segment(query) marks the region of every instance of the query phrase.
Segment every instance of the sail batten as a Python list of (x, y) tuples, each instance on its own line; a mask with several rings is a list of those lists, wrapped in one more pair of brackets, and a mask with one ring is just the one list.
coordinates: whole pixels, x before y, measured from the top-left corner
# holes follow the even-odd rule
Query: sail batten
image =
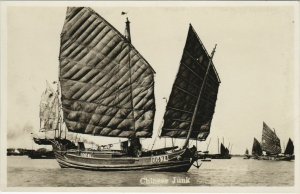
[[(208, 68), (208, 65), (213, 66), (211, 59), (204, 47), (198, 36), (191, 25), (190, 26), (186, 42), (183, 52), (178, 72), (172, 88), (164, 117), (164, 124), (161, 132), (161, 136), (179, 138), (186, 138), (192, 123), (192, 129), (190, 139), (205, 140), (210, 131), (210, 127), (216, 103), (218, 90), (220, 82), (215, 68)], [(199, 103), (198, 100), (201, 90), (203, 90)], [(196, 114), (193, 123), (192, 122), (194, 113)], [(205, 77), (207, 71), (207, 77)]]
[(61, 35), (60, 62), (60, 79), (62, 98), (62, 107), (64, 115), (64, 120), (69, 131), (79, 133), (116, 137), (151, 137), (152, 135), (155, 111), (154, 88), (154, 70), (136, 49), (129, 43), (127, 39), (102, 17), (89, 8), (73, 7), (67, 8), (67, 15)]

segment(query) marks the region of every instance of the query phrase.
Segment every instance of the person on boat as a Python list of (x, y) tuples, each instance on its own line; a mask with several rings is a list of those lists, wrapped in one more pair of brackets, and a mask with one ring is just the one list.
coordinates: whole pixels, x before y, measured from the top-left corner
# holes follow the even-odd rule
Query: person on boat
[(130, 146), (129, 144), (128, 151), (129, 152), (127, 152), (129, 156), (133, 156), (137, 157), (141, 156), (142, 150), (142, 146), (140, 142), (139, 138), (133, 138), (129, 140)]

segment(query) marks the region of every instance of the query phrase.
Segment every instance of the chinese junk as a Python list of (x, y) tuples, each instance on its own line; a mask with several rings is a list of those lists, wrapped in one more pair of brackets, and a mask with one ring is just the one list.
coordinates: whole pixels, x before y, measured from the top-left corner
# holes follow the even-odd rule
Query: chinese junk
[(59, 98), (57, 92), (56, 93), (47, 81), (46, 82), (46, 89), (42, 94), (40, 104), (40, 132), (44, 132), (46, 137), (42, 138), (38, 137), (33, 137), (34, 142), (39, 145), (51, 145), (51, 139), (53, 140), (54, 136), (50, 137), (52, 138), (47, 137), (47, 132), (55, 132), (58, 130), (59, 120)]
[[(40, 115), (39, 113), (40, 121), (40, 127), (39, 132), (40, 132), (44, 133), (44, 137), (40, 137), (37, 135), (33, 135), (33, 140), (36, 144), (41, 145), (52, 145), (52, 142), (54, 139), (55, 134), (52, 132), (56, 133), (58, 129), (59, 121), (59, 98), (57, 92), (54, 91), (48, 82), (46, 82), (46, 89), (42, 94), (40, 104)], [(40, 148), (37, 150), (32, 149), (28, 153), (28, 157), (32, 159), (55, 159), (53, 151), (50, 151), (44, 148)], [(50, 138), (48, 137), (51, 136)]]
[(258, 159), (261, 155), (262, 157), (262, 150), (260, 142), (255, 138), (254, 139), (252, 149), (252, 157), (256, 159)]
[(293, 141), (289, 138), (287, 145), (285, 150), (284, 155), (289, 156), (293, 157), (291, 158), (294, 159), (295, 158), (294, 151), (294, 146)]
[(244, 155), (245, 157), (242, 159), (250, 159), (251, 155), (249, 155), (249, 150), (247, 148)]
[(164, 117), (164, 123), (160, 136), (186, 139), (182, 147), (161, 148), (156, 150), (145, 150), (140, 142), (140, 138), (152, 138), (155, 109), (154, 86), (154, 71), (150, 65), (134, 47), (131, 43), (129, 20), (126, 21), (126, 32), (124, 36), (105, 20), (91, 9), (83, 7), (71, 7), (67, 9), (67, 13), (61, 36), (59, 76), (63, 117), (64, 124), (69, 132), (98, 136), (121, 138), (129, 139), (120, 143), (121, 150), (105, 149), (86, 149), (82, 142), (77, 146), (67, 139), (57, 137), (53, 143), (56, 158), (61, 167), (77, 168), (91, 170), (140, 170), (163, 171), (187, 171), (196, 160), (196, 146), (189, 147), (189, 139), (204, 141), (209, 134), (220, 82), (212, 61), (213, 53), (210, 57), (192, 26), (190, 26), (178, 73), (169, 99)]
[(275, 130), (271, 130), (271, 129), (264, 121), (263, 123), (262, 140), (261, 144), (254, 138), (252, 153), (254, 159), (263, 160), (284, 160), (289, 161), (293, 159), (293, 153), (287, 154), (289, 153), (286, 153), (282, 154), (281, 151), (280, 140), (277, 136), (275, 132)]

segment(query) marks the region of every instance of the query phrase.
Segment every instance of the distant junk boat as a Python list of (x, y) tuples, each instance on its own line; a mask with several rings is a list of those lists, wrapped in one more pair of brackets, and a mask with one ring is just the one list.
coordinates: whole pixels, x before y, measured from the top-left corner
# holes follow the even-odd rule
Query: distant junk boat
[(219, 144), (219, 138), (218, 141), (218, 154), (209, 154), (208, 151), (203, 152), (199, 151), (198, 152), (198, 159), (208, 159), (206, 158), (215, 159), (231, 159), (232, 156), (231, 155), (229, 149), (230, 145), (230, 143), (228, 147), (225, 147), (224, 144), (224, 138), (223, 140), (223, 144), (222, 142), (219, 147)]
[(231, 157), (229, 149), (227, 147), (226, 148), (222, 142), (220, 145), (220, 153), (216, 154), (212, 154), (209, 156), (213, 159), (231, 159)]
[(260, 142), (255, 138), (254, 139), (252, 149), (252, 156), (253, 158), (257, 158), (262, 155), (262, 150)]
[(292, 156), (292, 160), (293, 159), (295, 158), (294, 153), (294, 146), (293, 141), (289, 138), (287, 145), (285, 150), (284, 155), (291, 156)]
[(47, 80), (46, 82), (46, 88), (44, 92), (42, 94), (40, 104), (40, 115), (39, 113), (40, 121), (40, 127), (39, 132), (44, 132), (45, 134), (44, 138), (38, 137), (33, 137), (33, 140), (36, 144), (41, 145), (52, 145), (52, 141), (50, 140), (54, 140), (54, 138), (55, 134), (52, 138), (47, 136), (47, 132), (55, 132), (57, 131), (60, 120), (59, 113), (59, 100), (58, 93), (52, 88), (48, 82)]
[(253, 159), (262, 160), (268, 160), (285, 161), (289, 161), (294, 159), (294, 148), (293, 143), (290, 138), (289, 140), (285, 151), (282, 155), (281, 151), (280, 140), (277, 136), (275, 132), (275, 129), (274, 131), (264, 122), (263, 121), (262, 142), (261, 144), (255, 137), (254, 139), (252, 151), (252, 157)]
[(244, 155), (245, 157), (242, 159), (250, 159), (251, 155), (249, 155), (249, 150), (247, 148)]
[(196, 146), (189, 147), (189, 140), (205, 141), (210, 132), (220, 81), (212, 60), (215, 50), (209, 55), (192, 26), (190, 25), (187, 38), (179, 68), (167, 105), (160, 137), (180, 138), (185, 140), (182, 149), (177, 146), (152, 150), (144, 150), (139, 138), (152, 138), (155, 109), (154, 86), (154, 76), (155, 72), (150, 65), (134, 47), (131, 43), (129, 20), (126, 21), (125, 37), (103, 18), (90, 8), (82, 7), (68, 7), (65, 21), (61, 36), (59, 79), (63, 117), (63, 121), (68, 131), (79, 134), (123, 138), (128, 138), (128, 141), (120, 142), (122, 150), (87, 150), (82, 142), (77, 146), (69, 140), (61, 137), (61, 121), (55, 140), (52, 140), (55, 156), (61, 168), (76, 168), (88, 170), (111, 171), (125, 170), (123, 171), (137, 170), (186, 172), (197, 161)]

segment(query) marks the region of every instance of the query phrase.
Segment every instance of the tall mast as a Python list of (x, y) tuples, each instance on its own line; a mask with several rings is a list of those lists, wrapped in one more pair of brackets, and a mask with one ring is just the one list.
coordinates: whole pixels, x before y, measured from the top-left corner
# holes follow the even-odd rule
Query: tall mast
[(214, 55), (216, 48), (217, 44), (216, 44), (211, 54), (211, 57), (207, 56), (209, 57), (209, 63), (207, 67), (206, 73), (203, 80), (203, 83), (202, 83), (198, 98), (197, 99), (197, 100), (193, 115), (189, 129), (188, 134), (186, 138), (186, 140), (183, 146), (183, 148), (186, 148), (188, 145), (190, 137), (193, 127), (194, 122), (196, 117), (197, 112), (201, 97), (201, 95), (203, 91), (208, 75), (212, 61), (212, 59)]
[(134, 124), (133, 122), (134, 132), (136, 128), (135, 125), (135, 117), (134, 112), (133, 95), (132, 81), (132, 77), (131, 62), (131, 43), (130, 26), (130, 22), (127, 17), (126, 19), (125, 36), (128, 41), (129, 53), (128, 55), (129, 59), (129, 72), (130, 72), (129, 76), (130, 88), (131, 92), (130, 93), (131, 98), (132, 114), (133, 120)]

